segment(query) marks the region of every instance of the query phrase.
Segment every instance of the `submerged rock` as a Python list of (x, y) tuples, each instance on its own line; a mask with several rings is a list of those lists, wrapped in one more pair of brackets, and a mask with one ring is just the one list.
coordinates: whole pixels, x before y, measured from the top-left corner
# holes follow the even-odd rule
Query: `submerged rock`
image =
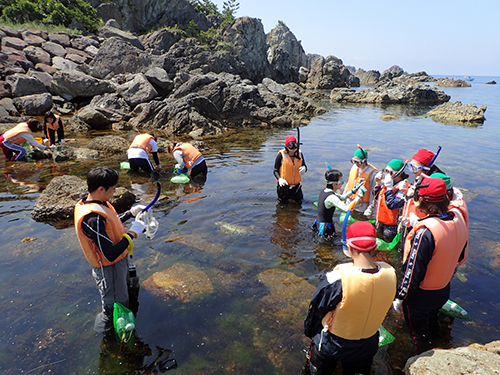
[(471, 84), (463, 80), (457, 79), (444, 78), (440, 78), (436, 81), (435, 86), (448, 87), (471, 87)]
[(166, 299), (175, 298), (185, 303), (191, 302), (195, 298), (210, 294), (214, 292), (214, 288), (207, 274), (198, 268), (192, 265), (178, 263), (169, 268), (154, 274), (143, 282), (143, 287), (149, 290), (154, 294), (162, 297)]
[(427, 113), (426, 115), (437, 121), (464, 123), (483, 123), (485, 119), (484, 114), (487, 108), (486, 104), (478, 107), (474, 104), (463, 104), (459, 101), (456, 102), (450, 102), (442, 104)]
[(499, 374), (498, 369), (500, 369), (500, 341), (495, 341), (485, 345), (474, 344), (467, 347), (462, 347), (451, 350), (430, 350), (419, 355), (409, 358), (405, 366), (405, 374), (412, 375), (434, 375), (475, 374)]

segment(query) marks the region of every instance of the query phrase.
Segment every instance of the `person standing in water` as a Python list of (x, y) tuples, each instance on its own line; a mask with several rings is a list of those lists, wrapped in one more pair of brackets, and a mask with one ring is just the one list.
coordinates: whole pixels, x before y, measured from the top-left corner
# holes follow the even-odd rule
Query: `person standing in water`
[(278, 199), (281, 204), (287, 204), (290, 198), (298, 203), (302, 203), (303, 195), (300, 176), (307, 172), (307, 168), (303, 154), (298, 148), (299, 146), (295, 136), (291, 135), (286, 137), (285, 138), (285, 147), (277, 153), (274, 166), (273, 173), (277, 183), (277, 191)]
[(55, 114), (51, 111), (47, 111), (44, 116), (43, 130), (44, 136), (44, 143), (48, 143), (49, 147), (55, 147), (56, 139), (56, 132), (58, 141), (63, 146), (65, 142), (64, 137), (64, 125), (61, 116)]

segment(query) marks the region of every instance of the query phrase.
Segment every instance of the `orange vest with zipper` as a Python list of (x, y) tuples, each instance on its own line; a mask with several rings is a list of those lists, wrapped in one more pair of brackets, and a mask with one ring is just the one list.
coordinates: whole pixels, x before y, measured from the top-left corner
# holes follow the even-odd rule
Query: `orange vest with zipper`
[(154, 137), (148, 134), (142, 134), (136, 136), (133, 141), (129, 148), (140, 148), (144, 150), (147, 153), (151, 152), (152, 148), (150, 144), (150, 140), (155, 138)]
[(434, 217), (429, 217), (418, 222), (408, 234), (405, 241), (403, 260), (404, 264), (412, 248), (412, 238), (418, 229), (425, 227), (431, 231), (435, 244), (435, 248), (431, 259), (427, 267), (426, 274), (419, 287), (425, 290), (436, 290), (443, 289), (450, 281), (458, 264), (459, 257), (468, 241), (468, 228), (461, 212), (458, 209), (454, 208), (449, 211), (455, 217), (451, 220), (444, 220)]
[(32, 133), (27, 123), (23, 122), (24, 123), (20, 123), (13, 128), (9, 130), (8, 130), (3, 134), (5, 139), (14, 144), (21, 144), (25, 142), (26, 141), (22, 136), (16, 139), (12, 140), (14, 138), (18, 136), (23, 133), (28, 133), (32, 134)]
[(185, 165), (189, 170), (197, 159), (202, 156), (201, 152), (189, 143), (181, 143), (180, 145), (175, 147), (173, 151), (174, 152), (180, 149), (183, 153), (183, 160)]
[(348, 340), (358, 340), (371, 337), (377, 332), (391, 306), (396, 294), (396, 273), (393, 267), (383, 262), (375, 262), (381, 269), (375, 274), (363, 272), (351, 263), (338, 265), (334, 269), (340, 271), (342, 286), (342, 299), (335, 310), (326, 314), (322, 321), (323, 327), (328, 326), (328, 330), (335, 335)]
[(302, 154), (299, 150), (300, 158), (294, 157), (292, 162), (292, 159), (287, 153), (285, 149), (278, 152), (282, 154), (282, 162), (279, 171), (280, 177), (285, 179), (288, 183), (289, 186), (296, 185), (301, 182), (301, 177), (299, 169), (302, 165)]
[(116, 263), (126, 257), (128, 253), (127, 247), (120, 256), (112, 262), (106, 259), (104, 255), (96, 245), (93, 240), (86, 236), (82, 229), (82, 222), (85, 216), (91, 213), (96, 213), (104, 217), (106, 221), (106, 233), (113, 243), (115, 245), (122, 240), (122, 236), (126, 231), (113, 206), (109, 202), (107, 207), (94, 203), (84, 204), (81, 199), (76, 205), (74, 215), (76, 233), (84, 254), (89, 263), (95, 267), (109, 266)]
[[(388, 208), (386, 202), (385, 193), (387, 190), (387, 186), (382, 186), (378, 196), (377, 202), (376, 213), (376, 221), (386, 225), (397, 225), (399, 214), (400, 208), (390, 209)], [(393, 190), (394, 195), (400, 190), (399, 188), (400, 184), (404, 183), (405, 180), (401, 180), (401, 181), (394, 185)]]
[[(370, 182), (369, 178), (371, 174), (377, 171), (374, 167), (368, 164), (362, 173), (358, 175), (359, 169), (357, 165), (353, 165), (351, 169), (349, 174), (349, 178), (347, 188), (347, 190), (351, 190), (357, 183), (361, 178), (365, 179), (363, 185), (366, 189), (366, 191), (362, 198), (359, 202), (362, 203), (368, 203), (370, 198), (370, 193), (371, 189)], [(350, 196), (351, 201), (352, 200), (356, 199), (356, 194)]]
[(48, 128), (54, 130), (55, 130), (59, 129), (60, 125), (61, 124), (62, 124), (61, 116), (57, 115), (54, 114), (55, 118), (54, 122), (52, 123), (46, 122), (47, 129)]

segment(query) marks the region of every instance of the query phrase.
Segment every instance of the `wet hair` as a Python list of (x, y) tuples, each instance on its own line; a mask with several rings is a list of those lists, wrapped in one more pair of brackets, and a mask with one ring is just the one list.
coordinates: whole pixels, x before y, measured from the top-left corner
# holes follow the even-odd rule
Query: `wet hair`
[(26, 122), (29, 128), (32, 132), (36, 132), (38, 129), (40, 124), (38, 120), (33, 118), (31, 119), (30, 119)]
[(449, 199), (448, 195), (445, 195), (443, 201), (439, 202), (429, 202), (423, 199), (419, 194), (420, 193), (416, 189), (414, 199), (419, 201), (418, 209), (426, 214), (433, 215), (440, 215), (444, 213), (448, 212), (448, 207), (450, 203), (450, 199)]
[(45, 113), (44, 118), (44, 123), (48, 122), (47, 121), (47, 119), (52, 118), (53, 118), (55, 123), (56, 118), (53, 112), (51, 111), (49, 111)]
[(167, 152), (170, 154), (172, 154), (175, 147), (177, 143), (178, 142), (173, 142), (169, 144), (168, 144), (167, 148)]
[(343, 174), (339, 170), (333, 169), (325, 172), (325, 178), (327, 182), (327, 184), (332, 184), (341, 181)]
[(157, 136), (155, 132), (154, 131), (150, 131), (145, 134), (147, 134), (153, 136), (153, 137), (155, 141), (157, 140)]
[(117, 185), (119, 176), (118, 172), (114, 169), (110, 167), (106, 166), (98, 166), (89, 171), (87, 175), (87, 180), (88, 192), (91, 193), (95, 191), (102, 186), (107, 190), (111, 187)]

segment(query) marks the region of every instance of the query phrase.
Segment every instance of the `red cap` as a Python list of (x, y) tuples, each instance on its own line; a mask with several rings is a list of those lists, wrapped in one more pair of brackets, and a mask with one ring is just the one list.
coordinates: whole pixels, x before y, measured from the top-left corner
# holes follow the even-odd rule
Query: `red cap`
[(285, 145), (287, 145), (291, 142), (294, 141), (292, 142), (297, 142), (296, 139), (296, 137), (292, 135), (288, 136), (286, 136), (285, 139)]
[(427, 166), (431, 161), (435, 154), (425, 149), (421, 148), (422, 149), (419, 149), (415, 155), (413, 155), (412, 159), (421, 163)]
[(354, 223), (349, 226), (347, 233), (347, 243), (350, 248), (359, 252), (369, 252), (376, 249), (377, 246), (376, 241), (376, 232), (375, 228), (372, 224), (367, 222), (360, 221)]
[(418, 193), (422, 198), (424, 200), (428, 202), (435, 202), (435, 203), (444, 201), (447, 193), (446, 183), (441, 179), (439, 178), (425, 177), (420, 184), (415, 187), (418, 189)]

